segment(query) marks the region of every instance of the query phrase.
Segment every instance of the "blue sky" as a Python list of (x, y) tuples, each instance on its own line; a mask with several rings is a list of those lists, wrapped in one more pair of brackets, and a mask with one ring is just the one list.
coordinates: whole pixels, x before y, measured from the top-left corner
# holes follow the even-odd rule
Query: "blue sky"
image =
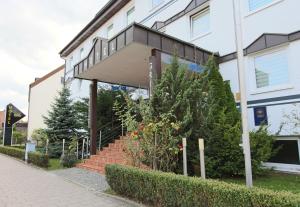
[(0, 0), (0, 96), (0, 110), (3, 110), (8, 103), (13, 103), (26, 114), (28, 109), (28, 85), (33, 82), (35, 77), (40, 77), (61, 65), (65, 62), (59, 57), (58, 53), (94, 16), (108, 0), (15, 0)]

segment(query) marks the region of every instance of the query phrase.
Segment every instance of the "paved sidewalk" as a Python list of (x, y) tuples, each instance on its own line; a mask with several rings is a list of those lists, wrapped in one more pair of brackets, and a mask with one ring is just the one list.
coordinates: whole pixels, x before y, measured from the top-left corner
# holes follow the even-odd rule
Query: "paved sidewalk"
[(101, 173), (92, 172), (84, 169), (78, 168), (71, 168), (69, 169), (65, 169), (53, 171), (50, 173), (53, 173), (64, 178), (65, 179), (71, 181), (71, 182), (79, 184), (90, 190), (103, 192), (104, 191), (110, 187), (106, 181), (105, 176), (100, 174)]
[(135, 206), (124, 201), (100, 194), (96, 194), (76, 184), (66, 181), (62, 178), (54, 174), (28, 166), (18, 161), (0, 154), (0, 206), (5, 207), (78, 207), (84, 206), (91, 207), (124, 207)]

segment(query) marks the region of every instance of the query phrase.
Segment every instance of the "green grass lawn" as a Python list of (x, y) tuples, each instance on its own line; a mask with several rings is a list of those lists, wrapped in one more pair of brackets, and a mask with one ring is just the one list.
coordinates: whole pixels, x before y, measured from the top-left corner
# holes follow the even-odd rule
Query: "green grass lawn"
[(64, 169), (64, 167), (60, 165), (60, 160), (58, 159), (49, 159), (49, 166), (47, 170), (51, 170), (49, 171), (54, 170)]
[[(257, 187), (265, 188), (277, 191), (283, 191), (283, 190), (292, 192), (300, 194), (300, 175), (287, 174), (279, 173), (272, 172), (265, 176), (261, 177), (255, 178), (253, 182), (254, 186)], [(224, 179), (225, 182), (229, 182), (239, 184), (245, 184), (245, 179)]]

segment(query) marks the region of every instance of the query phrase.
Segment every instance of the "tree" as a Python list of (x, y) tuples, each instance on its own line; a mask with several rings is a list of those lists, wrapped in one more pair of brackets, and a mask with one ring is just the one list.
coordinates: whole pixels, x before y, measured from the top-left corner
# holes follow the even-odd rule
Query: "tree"
[(40, 146), (44, 146), (46, 145), (47, 135), (45, 130), (40, 128), (41, 129), (37, 129), (33, 131), (31, 136), (34, 141), (36, 141), (36, 145), (38, 146), (42, 145)]
[(53, 143), (57, 141), (62, 142), (63, 138), (67, 141), (71, 141), (72, 138), (77, 136), (77, 130), (79, 127), (73, 105), (72, 104), (72, 100), (70, 96), (70, 90), (65, 86), (59, 93), (58, 97), (56, 97), (54, 102), (52, 105), (47, 117), (44, 115), (44, 122), (47, 127), (45, 130), (49, 140), (49, 143)]
[[(109, 129), (114, 127), (115, 126), (119, 126), (122, 124), (121, 123), (113, 108), (115, 101), (119, 100), (119, 102), (124, 102), (124, 97), (123, 97), (121, 92), (119, 91), (115, 91), (103, 89), (99, 89), (97, 93), (97, 128), (99, 129), (104, 127), (102, 126), (106, 126), (104, 130), (109, 130)], [(82, 99), (74, 103), (74, 108), (76, 116), (76, 118), (78, 121), (80, 130), (83, 132), (84, 136), (89, 136), (88, 119), (89, 103), (89, 99), (87, 98), (82, 98)]]

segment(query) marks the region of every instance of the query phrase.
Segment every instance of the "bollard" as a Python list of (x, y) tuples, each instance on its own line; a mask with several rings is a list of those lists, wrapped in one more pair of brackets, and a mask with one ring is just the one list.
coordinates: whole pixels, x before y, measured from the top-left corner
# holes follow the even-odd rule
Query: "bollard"
[(101, 141), (102, 137), (102, 131), (100, 131), (99, 137), (100, 135), (99, 142), (99, 151), (101, 151), (101, 143), (102, 139)]
[(49, 139), (47, 139), (46, 142), (46, 150), (45, 154), (48, 155), (48, 149), (49, 143)]
[(187, 176), (188, 176), (187, 171), (187, 158), (186, 149), (187, 143), (186, 138), (184, 138), (182, 139), (183, 151), (183, 165), (184, 175)]
[(77, 141), (76, 154), (78, 160), (79, 152), (79, 142)]
[(82, 160), (84, 157), (84, 151), (85, 139), (83, 139), (82, 148)]
[(199, 141), (199, 147), (200, 163), (200, 168), (201, 176), (204, 180), (206, 178), (205, 171), (205, 167), (204, 152), (204, 140), (202, 139), (197, 140)]
[(65, 139), (63, 139), (63, 145), (62, 154), (64, 157), (65, 145)]

